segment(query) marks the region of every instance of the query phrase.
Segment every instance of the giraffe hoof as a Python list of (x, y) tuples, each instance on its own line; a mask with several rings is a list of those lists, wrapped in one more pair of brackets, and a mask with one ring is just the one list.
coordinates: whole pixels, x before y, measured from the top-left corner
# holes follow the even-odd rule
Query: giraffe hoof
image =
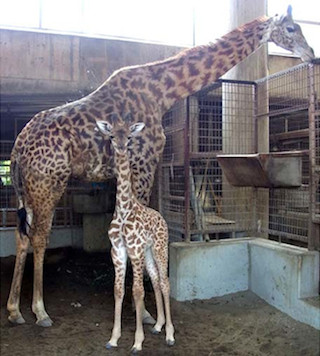
[(151, 327), (151, 333), (155, 335), (158, 335), (162, 332), (157, 330), (155, 330), (157, 329), (153, 327), (152, 329)]
[(154, 325), (156, 323), (155, 319), (151, 316), (147, 316), (143, 318), (143, 324), (152, 325)]
[(15, 317), (9, 316), (8, 319), (11, 323), (16, 325), (20, 325), (25, 323), (25, 319), (20, 315), (21, 316)]
[(106, 349), (110, 350), (111, 349), (115, 347), (116, 346), (111, 345), (111, 344), (109, 341), (106, 345)]
[(49, 317), (41, 320), (39, 320), (35, 323), (39, 326), (44, 327), (51, 327), (53, 323), (51, 319)]
[(134, 348), (131, 349), (131, 353), (129, 354), (134, 355), (136, 355), (140, 352), (139, 351), (138, 349), (134, 347)]
[(175, 344), (175, 340), (166, 340), (167, 345), (171, 347)]

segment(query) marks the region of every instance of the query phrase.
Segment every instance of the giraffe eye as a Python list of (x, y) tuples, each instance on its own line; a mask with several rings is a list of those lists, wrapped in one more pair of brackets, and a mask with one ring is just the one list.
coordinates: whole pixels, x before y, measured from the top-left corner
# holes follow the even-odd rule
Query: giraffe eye
[(292, 27), (288, 27), (286, 28), (289, 33), (292, 33), (296, 30)]
[(128, 137), (128, 140), (131, 140), (132, 136), (130, 134)]
[(114, 136), (113, 135), (109, 135), (110, 140), (113, 140), (114, 138)]

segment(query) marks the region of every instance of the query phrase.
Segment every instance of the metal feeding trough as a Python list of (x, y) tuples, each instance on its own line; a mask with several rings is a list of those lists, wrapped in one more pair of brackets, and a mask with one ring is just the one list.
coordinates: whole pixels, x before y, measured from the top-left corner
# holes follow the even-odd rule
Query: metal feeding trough
[(249, 186), (271, 188), (280, 188), (299, 187), (302, 183), (302, 156), (308, 152), (305, 151), (290, 151), (286, 152), (268, 153), (246, 154), (241, 154), (233, 155), (229, 154), (221, 155), (217, 155), (217, 159), (228, 181), (231, 185), (240, 187)]

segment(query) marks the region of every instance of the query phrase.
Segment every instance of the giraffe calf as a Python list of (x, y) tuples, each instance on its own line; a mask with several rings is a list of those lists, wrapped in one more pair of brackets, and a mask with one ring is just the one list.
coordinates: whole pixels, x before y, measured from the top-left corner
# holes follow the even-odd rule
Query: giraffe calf
[(133, 190), (128, 148), (132, 144), (131, 140), (144, 128), (144, 123), (137, 123), (130, 126), (124, 121), (111, 117), (112, 124), (101, 120), (97, 122), (100, 131), (110, 139), (114, 152), (117, 181), (117, 190), (115, 212), (109, 230), (109, 236), (112, 246), (111, 253), (115, 271), (115, 283), (114, 287), (115, 309), (114, 325), (111, 338), (106, 346), (108, 349), (117, 346), (121, 333), (121, 317), (125, 286), (125, 276), (128, 256), (132, 264), (133, 274), (133, 296), (136, 308), (136, 324), (135, 341), (131, 351), (136, 352), (141, 350), (144, 337), (142, 318), (144, 296), (143, 275), (145, 266), (150, 276), (155, 294), (157, 313), (157, 321), (153, 328), (153, 333), (160, 333), (164, 324), (166, 324), (166, 341), (169, 346), (174, 345), (174, 329), (171, 318), (169, 297), (170, 289), (168, 274), (168, 227), (160, 213), (140, 203), (136, 198)]

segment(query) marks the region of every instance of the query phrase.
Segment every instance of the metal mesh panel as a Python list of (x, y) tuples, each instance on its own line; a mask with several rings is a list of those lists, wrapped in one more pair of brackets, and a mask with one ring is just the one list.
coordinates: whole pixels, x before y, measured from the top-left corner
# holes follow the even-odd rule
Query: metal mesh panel
[(309, 199), (309, 191), (307, 185), (295, 190), (283, 189), (273, 189), (270, 191), (269, 212), (269, 233), (276, 236), (285, 237), (289, 239), (298, 240), (306, 242), (308, 234)]
[[(268, 77), (258, 83), (263, 89), (259, 91), (260, 97), (260, 101), (266, 105), (263, 108), (259, 107), (260, 117), (269, 116), (270, 152), (283, 152), (295, 150), (309, 150), (309, 122), (308, 118), (309, 98), (309, 92), (308, 69), (307, 65), (300, 65), (291, 70)], [(303, 186), (299, 189), (270, 189), (269, 194), (269, 220), (268, 225), (265, 231), (275, 237), (280, 238), (287, 238), (296, 240), (307, 241), (308, 231), (308, 220), (309, 192), (307, 184), (309, 183), (309, 161), (308, 156), (304, 156), (302, 166), (302, 178)]]
[[(71, 101), (75, 99), (69, 95), (47, 96), (7, 96), (3, 95), (1, 98), (1, 128), (0, 151), (0, 223), (0, 227), (12, 227), (16, 226), (16, 199), (14, 190), (11, 184), (9, 169), (10, 163), (10, 155), (14, 142), (15, 138), (29, 120), (38, 112), (42, 110), (63, 104), (67, 101)], [(78, 226), (82, 224), (82, 220), (81, 215), (74, 212), (72, 206), (73, 195), (93, 188), (87, 184), (83, 184), (77, 181), (71, 181), (69, 184), (65, 193), (58, 204), (54, 215), (53, 226), (61, 226), (65, 227), (72, 226)]]
[(314, 220), (320, 224), (320, 64), (313, 66), (313, 78), (314, 88), (314, 127), (315, 131), (314, 135), (315, 139), (315, 169), (314, 167), (316, 177), (315, 178), (315, 185), (318, 185), (315, 189), (315, 215)]
[(260, 97), (258, 101), (260, 105), (258, 119), (269, 117), (270, 152), (276, 152), (301, 151), (302, 169), (302, 187), (293, 189), (269, 189), (269, 222), (265, 231), (274, 238), (289, 241), (295, 241), (308, 242), (308, 231), (312, 217), (319, 208), (319, 192), (316, 188), (316, 162), (319, 158), (319, 124), (316, 113), (318, 103), (320, 81), (319, 76), (319, 65), (303, 64), (258, 81), (258, 90)]
[(162, 165), (160, 169), (161, 179), (159, 180), (161, 193), (161, 200), (160, 205), (164, 216), (168, 223), (170, 236), (173, 241), (179, 241), (182, 234), (185, 229), (185, 212), (186, 208), (185, 203), (185, 168), (184, 164), (185, 154), (185, 134), (186, 106), (186, 101), (182, 101), (165, 114), (163, 118), (163, 125), (166, 135), (166, 143), (163, 154)]
[(258, 81), (258, 84), (263, 85), (267, 80), (268, 86), (266, 92), (269, 96), (269, 101), (261, 102), (259, 104), (259, 109), (260, 113), (265, 114), (269, 113), (269, 117), (283, 114), (287, 114), (291, 112), (296, 112), (300, 110), (308, 109), (309, 103), (309, 92), (308, 69), (308, 65), (304, 64), (301, 64), (290, 69), (271, 76)]
[[(319, 185), (320, 161), (320, 63), (313, 64), (303, 64), (253, 83), (222, 80), (179, 103), (165, 115), (163, 122), (167, 139), (163, 160), (160, 170), (160, 207), (169, 225), (170, 235), (173, 240), (207, 240), (235, 236), (258, 235), (291, 242), (308, 243), (310, 223), (320, 223), (320, 189)], [(293, 154), (301, 158), (301, 186), (293, 188), (260, 188), (231, 186), (224, 175), (217, 161), (217, 154), (248, 154), (258, 152), (258, 147), (265, 152), (283, 152)]]
[(16, 226), (16, 202), (14, 190), (11, 184), (10, 173), (10, 153), (12, 149), (14, 141), (2, 140), (0, 143), (0, 227), (11, 226)]
[(255, 92), (253, 83), (237, 83), (229, 81), (220, 81), (191, 97), (179, 103), (163, 117), (163, 123), (167, 139), (161, 167), (161, 201), (160, 206), (169, 226), (171, 240), (209, 240), (214, 238), (227, 237), (238, 235), (249, 234), (253, 225), (252, 198), (252, 188), (234, 188), (228, 184), (217, 161), (216, 155), (223, 152), (230, 153), (254, 152), (254, 104)]

